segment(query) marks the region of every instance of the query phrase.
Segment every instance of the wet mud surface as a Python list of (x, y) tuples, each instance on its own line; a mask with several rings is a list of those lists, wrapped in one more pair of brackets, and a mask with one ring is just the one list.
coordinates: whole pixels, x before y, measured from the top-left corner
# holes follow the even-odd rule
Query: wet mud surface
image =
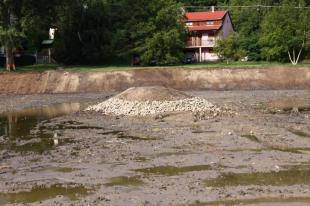
[(203, 97), (221, 107), (230, 108), (234, 115), (223, 115), (204, 120), (197, 120), (193, 115), (186, 113), (164, 115), (160, 118), (145, 118), (111, 117), (92, 112), (82, 112), (86, 106), (105, 100), (110, 94), (35, 95), (21, 96), (0, 96), (0, 205), (173, 205), (177, 206), (190, 205), (194, 206), (209, 205), (245, 205), (270, 206), (286, 205), (301, 206), (310, 205), (310, 91), (299, 90), (279, 91), (234, 91), (230, 92), (194, 91), (187, 94)]

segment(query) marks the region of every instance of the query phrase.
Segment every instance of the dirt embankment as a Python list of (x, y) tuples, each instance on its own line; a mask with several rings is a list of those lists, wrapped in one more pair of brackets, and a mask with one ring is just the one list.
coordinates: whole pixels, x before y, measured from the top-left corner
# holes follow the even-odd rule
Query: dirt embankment
[(42, 73), (38, 72), (26, 73), (6, 73), (0, 74), (0, 94), (29, 94), (52, 93), (66, 93), (89, 92), (122, 91), (130, 87), (139, 86), (147, 86), (160, 85), (182, 90), (198, 90), (202, 89), (219, 90), (242, 90), (265, 89), (310, 89), (310, 68), (266, 68), (264, 69), (215, 69), (209, 70), (205, 69), (197, 70), (175, 69), (142, 69), (129, 71), (111, 72), (91, 72), (83, 73), (59, 71), (47, 71)]

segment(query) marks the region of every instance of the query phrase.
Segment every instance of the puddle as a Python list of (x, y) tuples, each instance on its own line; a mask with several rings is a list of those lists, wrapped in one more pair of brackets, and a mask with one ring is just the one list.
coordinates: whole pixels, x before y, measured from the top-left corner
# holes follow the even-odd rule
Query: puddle
[(181, 151), (177, 152), (165, 152), (159, 153), (154, 155), (154, 157), (159, 158), (157, 157), (162, 157), (175, 156), (179, 156), (186, 155), (195, 154), (195, 153), (188, 151)]
[(24, 191), (16, 193), (0, 193), (0, 205), (7, 204), (28, 203), (32, 203), (40, 201), (42, 201), (54, 198), (60, 195), (70, 199), (72, 201), (77, 200), (82, 197), (89, 195), (93, 190), (82, 186), (68, 186), (56, 184), (57, 185), (53, 185), (50, 187), (38, 186), (29, 191)]
[(241, 149), (231, 149), (227, 151), (236, 152), (245, 152), (245, 151), (261, 153), (267, 151), (267, 152), (269, 151), (276, 150), (274, 151), (286, 152), (298, 154), (301, 154), (305, 152), (310, 151), (310, 148), (306, 147), (294, 147), (290, 148), (284, 147), (271, 147), (267, 148), (249, 149), (244, 148), (246, 149), (239, 148)]
[(210, 130), (192, 130), (191, 132), (194, 134), (198, 134), (207, 133), (216, 133), (216, 131)]
[(149, 159), (145, 157), (141, 157), (143, 156), (134, 158), (135, 161), (138, 162), (145, 162), (149, 161)]
[(172, 166), (162, 166), (149, 168), (137, 169), (133, 171), (140, 172), (151, 175), (160, 175), (171, 176), (180, 175), (184, 173), (198, 171), (204, 171), (212, 169), (210, 165), (195, 165), (193, 166), (178, 167)]
[(274, 171), (270, 172), (265, 172), (243, 173), (227, 173), (223, 174), (219, 177), (214, 179), (206, 180), (205, 182), (208, 187), (217, 187), (236, 186), (240, 186), (238, 185), (245, 186), (251, 185), (268, 186), (288, 186), (300, 184), (306, 185), (310, 185), (310, 168), (304, 168), (296, 166), (297, 167), (291, 167), (291, 169), (277, 172)]
[(114, 177), (109, 179), (109, 183), (106, 183), (105, 186), (139, 186), (145, 184), (142, 180), (141, 181), (139, 176), (128, 177), (126, 176), (122, 176), (120, 177)]
[(310, 102), (305, 100), (306, 99), (292, 97), (290, 98), (285, 98), (274, 100), (268, 103), (267, 104), (268, 110), (271, 112), (288, 112), (295, 111), (297, 112), (310, 111)]
[(94, 126), (80, 125), (71, 125), (69, 126), (65, 125), (64, 124), (63, 129), (70, 129), (85, 130), (91, 129), (94, 130), (101, 130), (106, 128)]
[(249, 134), (245, 134), (247, 135), (242, 135), (240, 136), (248, 139), (254, 142), (260, 143), (260, 141), (255, 135)]
[[(41, 153), (54, 147), (54, 139), (53, 141), (54, 134), (52, 130), (40, 125), (47, 122), (46, 120), (80, 111), (82, 109), (80, 103), (63, 103), (65, 104), (60, 104), (42, 107), (32, 108), (11, 112), (8, 112), (0, 114), (0, 136), (4, 137), (0, 143), (0, 150), (8, 150), (20, 152), (34, 152)], [(62, 139), (60, 136), (58, 139), (58, 145), (60, 145), (73, 142), (69, 139)]]
[(47, 168), (43, 168), (38, 171), (52, 171), (62, 173), (71, 173), (78, 170), (79, 169), (67, 167), (45, 167)]
[(109, 131), (105, 132), (101, 132), (97, 134), (106, 135), (121, 135), (125, 132), (121, 131)]
[(300, 137), (303, 137), (310, 138), (310, 133), (307, 133), (303, 131), (292, 128), (288, 128), (287, 130), (291, 133)]
[(138, 140), (157, 140), (157, 138), (150, 137), (141, 135), (142, 136), (136, 135), (128, 135), (124, 133), (126, 132), (122, 131), (114, 130), (116, 131), (111, 131), (101, 132), (97, 134), (104, 135), (113, 135), (120, 139)]
[(284, 148), (278, 147), (271, 147), (270, 149), (283, 152), (288, 152), (297, 154), (301, 154), (307, 151), (310, 151), (310, 148), (301, 148), (303, 147), (297, 148), (292, 147), (294, 148), (286, 148), (282, 147)]
[(254, 205), (257, 206), (305, 206), (309, 205), (310, 199), (309, 197), (301, 197), (281, 198), (277, 198), (268, 197), (264, 198), (249, 199), (239, 200), (229, 200), (217, 201), (202, 203), (204, 202), (198, 202), (188, 205), (191, 206), (216, 206), (220, 205), (231, 206), (239, 205), (250, 206)]
[(63, 122), (55, 124), (49, 125), (48, 124), (41, 126), (42, 129), (46, 129), (61, 130), (66, 130), (64, 129), (71, 130), (69, 129), (76, 130), (104, 130), (107, 128), (97, 126), (81, 125), (84, 123), (81, 123), (77, 124), (77, 122), (72, 124), (69, 123), (69, 121), (67, 122)]
[(117, 138), (122, 139), (138, 140), (144, 140), (148, 141), (153, 140), (157, 140), (157, 138), (150, 137), (144, 136), (136, 136), (121, 134), (117, 135)]

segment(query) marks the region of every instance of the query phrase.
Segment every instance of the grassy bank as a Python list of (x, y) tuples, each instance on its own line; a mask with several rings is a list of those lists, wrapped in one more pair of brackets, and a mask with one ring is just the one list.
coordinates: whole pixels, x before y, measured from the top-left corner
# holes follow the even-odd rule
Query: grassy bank
[[(226, 68), (258, 68), (275, 67), (279, 66), (284, 67), (310, 67), (310, 62), (302, 63), (295, 66), (287, 63), (285, 64), (270, 62), (231, 62), (228, 64), (225, 62), (220, 62), (214, 63), (202, 63), (170, 66), (166, 66), (144, 67), (136, 67), (128, 65), (101, 65), (97, 66), (77, 65), (67, 66), (56, 64), (40, 64), (22, 67), (18, 67), (17, 70), (19, 72), (30, 72), (37, 71), (58, 70), (62, 70), (76, 72), (82, 72), (117, 71), (124, 71), (138, 69), (142, 69), (165, 68), (171, 68), (194, 69), (212, 69), (219, 68), (217, 69)], [(4, 71), (4, 69), (1, 70)]]

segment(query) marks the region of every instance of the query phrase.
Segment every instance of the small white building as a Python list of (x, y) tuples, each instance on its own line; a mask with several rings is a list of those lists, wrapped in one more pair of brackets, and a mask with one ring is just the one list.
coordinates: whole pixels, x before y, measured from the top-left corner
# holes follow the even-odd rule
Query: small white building
[(199, 62), (208, 61), (215, 61), (219, 59), (218, 55), (213, 50), (216, 45), (216, 40), (226, 38), (233, 30), (234, 32), (232, 21), (230, 15), (228, 11), (214, 11), (213, 7), (212, 11), (204, 12), (189, 12), (185, 14), (185, 26), (189, 33), (185, 50), (187, 57), (190, 56)]

